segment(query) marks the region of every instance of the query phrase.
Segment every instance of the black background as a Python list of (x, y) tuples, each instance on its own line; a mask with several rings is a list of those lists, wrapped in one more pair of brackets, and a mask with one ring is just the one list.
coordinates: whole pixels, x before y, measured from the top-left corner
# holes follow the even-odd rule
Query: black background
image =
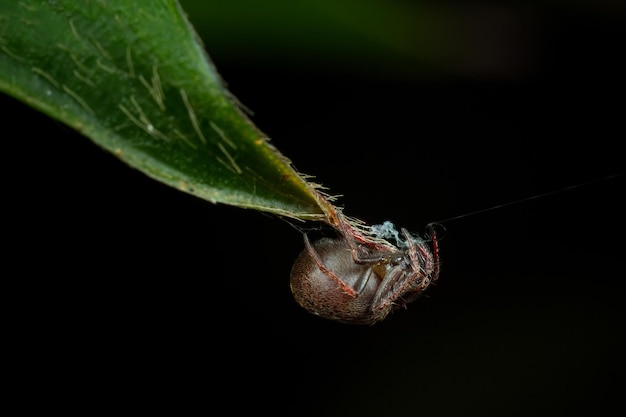
[[(2, 97), (5, 143), (5, 175), (5, 280), (21, 284), (6, 294), (17, 302), (7, 318), (19, 326), (16, 341), (36, 371), (30, 382), (45, 389), (63, 391), (44, 400), (51, 407), (76, 407), (85, 399), (90, 410), (125, 407), (130, 410), (166, 409), (180, 415), (192, 408), (210, 414), (225, 406), (230, 414), (243, 410), (288, 415), (583, 415), (624, 407), (619, 397), (624, 373), (624, 177), (596, 182), (567, 191), (446, 223), (447, 233), (441, 242), (442, 276), (423, 298), (373, 327), (350, 327), (309, 315), (293, 302), (288, 283), (291, 264), (303, 247), (301, 234), (287, 223), (271, 215), (201, 201), (146, 178), (76, 133), (9, 98)], [(371, 224), (389, 220), (420, 234), (428, 223), (624, 172), (624, 18), (607, 14), (596, 15), (555, 10), (546, 12), (532, 71), (518, 77), (479, 77), (454, 74), (385, 77), (377, 74), (286, 65), (211, 55), (234, 94), (256, 113), (252, 119), (300, 171), (311, 175), (341, 197), (346, 212)]]

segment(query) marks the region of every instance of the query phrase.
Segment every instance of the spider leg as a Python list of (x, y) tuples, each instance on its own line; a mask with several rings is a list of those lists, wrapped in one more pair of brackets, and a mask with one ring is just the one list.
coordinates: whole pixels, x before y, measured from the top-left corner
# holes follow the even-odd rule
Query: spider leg
[(415, 241), (406, 229), (401, 229), (407, 242), (408, 247), (407, 254), (410, 268), (403, 262), (402, 262), (390, 269), (378, 288), (373, 300), (373, 309), (385, 309), (394, 304), (396, 300), (400, 299), (403, 305), (413, 300), (429, 286), (433, 279), (432, 275), (435, 270), (435, 266), (433, 255), (424, 242), (419, 241)]
[[(372, 302), (372, 310), (383, 310), (388, 308), (405, 293), (410, 290), (415, 283), (423, 276), (418, 273), (405, 271), (403, 265), (397, 265), (389, 270), (382, 282), (381, 282)], [(421, 292), (421, 288), (417, 291)]]
[(430, 235), (432, 250), (433, 263), (434, 265), (432, 274), (432, 280), (435, 281), (438, 279), (440, 271), (439, 245), (437, 235), (434, 227), (434, 223), (427, 224), (427, 230)]
[(412, 268), (415, 272), (425, 276), (430, 277), (434, 270), (433, 255), (425, 243), (421, 241), (415, 242), (413, 238), (406, 229), (402, 228), (401, 230), (407, 241), (409, 248), (408, 250)]
[[(388, 262), (389, 258), (388, 251), (383, 250), (381, 246), (370, 241), (360, 232), (354, 228), (346, 221), (344, 216), (338, 211), (337, 217), (340, 230), (352, 254), (352, 257), (355, 263), (360, 264), (375, 264)], [(365, 254), (364, 255), (363, 250), (367, 250), (365, 247), (369, 248), (372, 252)]]
[(362, 232), (356, 229), (347, 221), (345, 216), (343, 215), (341, 211), (337, 211), (337, 218), (338, 226), (342, 234), (347, 238), (349, 236), (353, 242), (354, 241), (371, 246), (376, 247), (377, 245), (369, 240)]
[(310, 242), (307, 235), (305, 233), (304, 237), (306, 249), (311, 257), (315, 262), (318, 268), (327, 276), (338, 284), (341, 288), (342, 292), (352, 297), (358, 296), (358, 292), (353, 289), (349, 286), (339, 277), (336, 274), (326, 267), (319, 255), (313, 247)]

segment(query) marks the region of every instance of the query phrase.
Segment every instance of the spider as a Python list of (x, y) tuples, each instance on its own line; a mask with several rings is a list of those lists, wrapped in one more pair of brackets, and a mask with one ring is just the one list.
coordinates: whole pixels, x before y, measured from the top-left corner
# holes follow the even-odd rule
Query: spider
[(418, 297), (430, 284), (439, 278), (439, 255), (437, 235), (432, 224), (427, 225), (429, 245), (426, 240), (412, 235), (402, 227), (401, 232), (404, 240), (400, 239), (394, 229), (397, 245), (378, 243), (366, 237), (350, 227), (344, 220), (340, 220), (339, 224), (343, 237), (336, 239), (324, 238), (312, 244), (305, 233), (305, 248), (294, 263), (291, 274), (291, 290), (297, 302), (309, 312), (325, 318), (348, 324), (373, 324), (384, 319), (393, 310), (401, 308)]

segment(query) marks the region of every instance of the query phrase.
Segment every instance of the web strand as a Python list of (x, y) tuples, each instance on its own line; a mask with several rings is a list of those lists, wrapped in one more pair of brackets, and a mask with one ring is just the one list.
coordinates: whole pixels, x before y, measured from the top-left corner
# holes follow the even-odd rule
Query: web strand
[(626, 171), (621, 173), (615, 174), (581, 183), (569, 186), (555, 190), (538, 194), (533, 196), (520, 199), (483, 209), (448, 218), (434, 223), (440, 224), (483, 213), (499, 209), (521, 203), (545, 197), (555, 194), (567, 191), (601, 182), (611, 180), (626, 175)]

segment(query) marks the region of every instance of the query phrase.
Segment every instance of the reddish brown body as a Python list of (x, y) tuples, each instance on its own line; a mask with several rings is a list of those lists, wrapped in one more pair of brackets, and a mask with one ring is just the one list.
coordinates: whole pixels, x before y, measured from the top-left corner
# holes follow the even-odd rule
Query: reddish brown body
[(438, 278), (438, 247), (434, 230), (429, 226), (432, 248), (432, 252), (424, 240), (410, 236), (406, 230), (401, 230), (408, 242), (405, 249), (373, 247), (342, 238), (336, 239), (325, 238), (311, 244), (305, 235), (306, 247), (294, 263), (291, 275), (291, 289), (296, 301), (309, 312), (331, 320), (353, 324), (373, 324), (385, 318), (390, 311), (404, 306), (414, 299)]

